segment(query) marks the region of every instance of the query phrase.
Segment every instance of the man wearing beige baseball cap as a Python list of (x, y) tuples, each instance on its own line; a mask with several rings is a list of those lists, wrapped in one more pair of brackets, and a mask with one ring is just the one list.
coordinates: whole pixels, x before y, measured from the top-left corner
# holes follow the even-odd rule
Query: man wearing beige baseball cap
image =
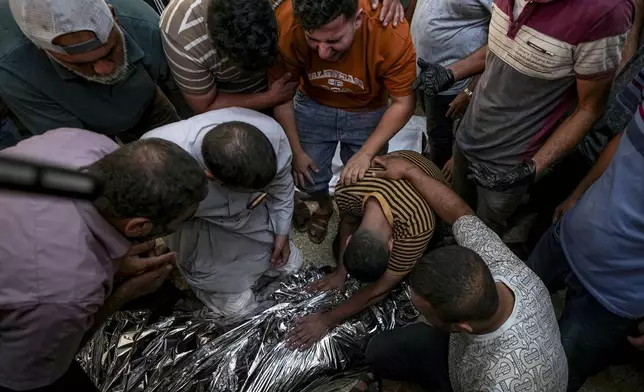
[(40, 134), (48, 130), (61, 127), (81, 128), (116, 137), (124, 141), (133, 140), (150, 129), (179, 120), (176, 110), (163, 91), (173, 92), (174, 86), (161, 44), (158, 16), (143, 0), (0, 0), (0, 94), (11, 110), (32, 134)]

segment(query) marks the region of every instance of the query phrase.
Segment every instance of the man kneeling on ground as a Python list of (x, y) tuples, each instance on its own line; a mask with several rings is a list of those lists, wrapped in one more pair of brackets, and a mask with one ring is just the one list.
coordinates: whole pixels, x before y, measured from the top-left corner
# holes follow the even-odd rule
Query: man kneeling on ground
[[(363, 179), (356, 184), (337, 188), (335, 195), (341, 216), (339, 232), (338, 268), (335, 272), (312, 286), (313, 290), (343, 289), (347, 274), (368, 284), (344, 303), (328, 312), (309, 315), (291, 332), (289, 342), (292, 348), (307, 348), (324, 336), (328, 330), (383, 299), (390, 291), (402, 281), (425, 251), (434, 232), (435, 220), (433, 212), (422, 196), (408, 182), (376, 177), (382, 168), (370, 168)], [(420, 167), (424, 175), (436, 178), (438, 182), (444, 182), (441, 172), (435, 165), (421, 155), (411, 151), (400, 151), (390, 154)]]
[(154, 241), (146, 241), (170, 233), (190, 218), (206, 195), (206, 177), (196, 162), (178, 146), (163, 140), (154, 139), (133, 142), (121, 148), (107, 137), (83, 130), (66, 128), (55, 130), (29, 139), (2, 151), (1, 156), (10, 156), (77, 169), (83, 168), (102, 183), (102, 194), (93, 202), (4, 191), (0, 192), (0, 313), (0, 391), (98, 391), (73, 358), (104, 320), (128, 301), (156, 290), (171, 272), (174, 254), (144, 257), (154, 246)]
[(199, 299), (215, 311), (225, 316), (244, 315), (253, 309), (254, 297), (251, 288), (259, 278), (272, 267), (284, 272), (298, 269), (302, 262), (299, 251), (288, 242), (293, 210), (294, 185), (291, 173), (291, 151), (286, 136), (277, 122), (265, 115), (248, 109), (226, 108), (205, 113), (187, 120), (166, 126), (147, 133), (143, 138), (156, 137), (174, 142), (190, 153), (200, 164), (210, 180), (208, 196), (201, 204), (193, 219), (167, 240), (169, 248), (178, 253), (179, 268)]
[(419, 382), (426, 390), (483, 391), (527, 391), (562, 392), (566, 390), (568, 369), (555, 314), (548, 291), (540, 279), (504, 245), (500, 238), (478, 218), (462, 199), (441, 183), (427, 176), (422, 170), (406, 160), (395, 157), (386, 157), (375, 160), (386, 169), (375, 174), (387, 178), (404, 181), (414, 187), (436, 214), (448, 224), (453, 224), (453, 231), (458, 245), (440, 248), (423, 257), (414, 268), (411, 274), (412, 302), (432, 326), (420, 323), (382, 333), (371, 340), (367, 348), (366, 358), (381, 378)]

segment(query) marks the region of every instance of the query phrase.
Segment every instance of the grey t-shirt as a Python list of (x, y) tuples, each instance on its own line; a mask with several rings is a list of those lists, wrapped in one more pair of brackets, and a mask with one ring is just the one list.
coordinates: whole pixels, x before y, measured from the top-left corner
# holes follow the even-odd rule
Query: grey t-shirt
[[(411, 25), (412, 39), (417, 52), (417, 57), (433, 63), (437, 63), (444, 66), (454, 63), (468, 56), (487, 43), (490, 18), (490, 12), (493, 0), (418, 0)], [(441, 94), (445, 95), (456, 95), (468, 84), (469, 79), (465, 79), (458, 82), (450, 89)]]
[(453, 225), (454, 234), (459, 245), (469, 248), (481, 256), (490, 269), (495, 281), (504, 283), (514, 294), (515, 304), (511, 316), (497, 331), (484, 335), (452, 334), (450, 340), (449, 364), (452, 387), (455, 392), (489, 391), (508, 392), (530, 391), (549, 392), (562, 392), (566, 390), (568, 375), (567, 361), (561, 342), (557, 320), (547, 288), (537, 276), (505, 246), (499, 237), (476, 216), (464, 216)]
[[(497, 172), (508, 170), (524, 160), (533, 157), (559, 125), (576, 106), (576, 80), (587, 80), (612, 74), (619, 64), (621, 48), (631, 24), (633, 4), (628, 0), (600, 0), (589, 2), (566, 0), (527, 3), (515, 21), (513, 3), (503, 0), (495, 0), (490, 23), (486, 67), (456, 135), (456, 143), (469, 162), (485, 164), (490, 170)], [(570, 15), (579, 15), (574, 24), (569, 23)]]

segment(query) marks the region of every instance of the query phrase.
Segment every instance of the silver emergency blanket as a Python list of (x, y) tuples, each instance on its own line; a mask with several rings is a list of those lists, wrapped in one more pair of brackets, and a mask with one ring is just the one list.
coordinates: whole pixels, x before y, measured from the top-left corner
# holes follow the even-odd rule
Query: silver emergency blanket
[(377, 305), (332, 330), (320, 341), (307, 351), (290, 351), (283, 340), (297, 318), (316, 311), (324, 311), (341, 302), (360, 287), (355, 280), (347, 280), (345, 294), (327, 292), (314, 295), (307, 293), (304, 288), (322, 276), (319, 272), (310, 270), (276, 280), (257, 290), (257, 298), (261, 305), (256, 315), (245, 320), (229, 321), (222, 320), (205, 308), (195, 311), (175, 310), (172, 315), (152, 322), (148, 311), (119, 312), (109, 319), (81, 352), (78, 359), (101, 391), (120, 392), (140, 391), (177, 392), (317, 392), (344, 391), (355, 382), (364, 365), (363, 351), (370, 337), (378, 332), (414, 322), (418, 316), (410, 301), (408, 288), (405, 283)]

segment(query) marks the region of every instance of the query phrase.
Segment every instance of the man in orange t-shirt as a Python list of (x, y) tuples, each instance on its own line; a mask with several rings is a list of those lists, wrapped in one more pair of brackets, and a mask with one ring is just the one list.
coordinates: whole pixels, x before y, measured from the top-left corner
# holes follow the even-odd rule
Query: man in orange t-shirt
[[(341, 158), (345, 165), (340, 181), (346, 185), (355, 183), (362, 178), (376, 155), (386, 153), (388, 142), (407, 122), (415, 110), (415, 97), (412, 86), (416, 76), (415, 53), (407, 21), (394, 28), (384, 26), (379, 18), (379, 10), (372, 10), (370, 0), (287, 0), (276, 12), (280, 31), (279, 46), (281, 57), (280, 64), (269, 71), (269, 80), (276, 80), (289, 73), (294, 80), (301, 79), (299, 90), (294, 100), (274, 108), (275, 118), (284, 128), (293, 152), (293, 165), (295, 180), (299, 187), (308, 192), (320, 206), (308, 222), (309, 239), (320, 244), (324, 239), (333, 208), (328, 192), (328, 184), (332, 177), (332, 161), (338, 142), (341, 144)], [(295, 222), (296, 229), (304, 229), (304, 219), (296, 217)], [(301, 211), (308, 215), (308, 209), (296, 207), (296, 215)]]

